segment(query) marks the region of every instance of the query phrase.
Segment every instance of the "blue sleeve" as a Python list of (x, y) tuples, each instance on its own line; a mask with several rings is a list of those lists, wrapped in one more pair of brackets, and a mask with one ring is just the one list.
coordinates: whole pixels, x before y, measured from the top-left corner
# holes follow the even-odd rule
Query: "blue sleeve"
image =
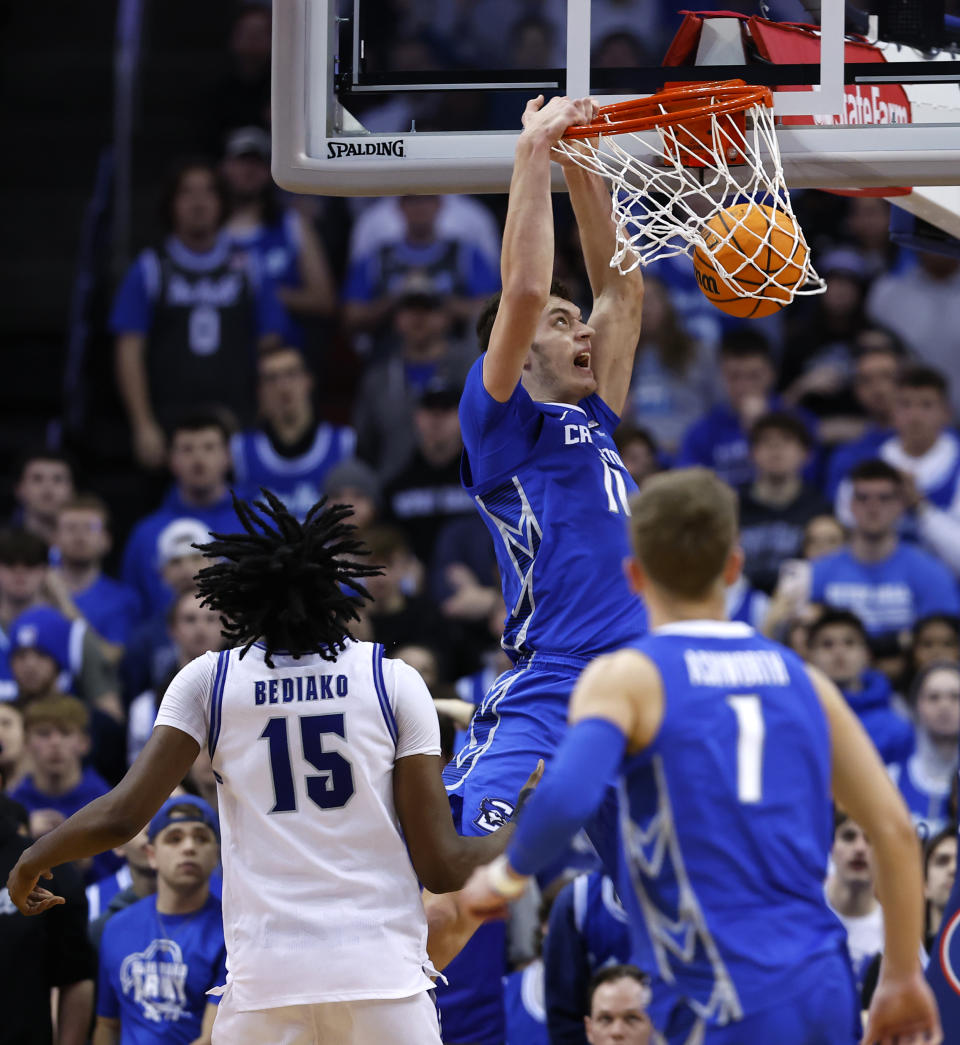
[(153, 305), (149, 295), (144, 270), (144, 262), (142, 256), (129, 269), (115, 297), (110, 319), (110, 331), (115, 334), (128, 333), (146, 334), (151, 326)]
[(612, 435), (620, 423), (621, 419), (599, 395), (595, 393), (579, 403), (593, 420), (597, 421), (608, 435)]
[(117, 617), (108, 630), (112, 632), (116, 637), (106, 636), (110, 641), (114, 641), (121, 645), (126, 646), (130, 640), (134, 629), (139, 623), (141, 619), (141, 604), (139, 596), (135, 590), (125, 586), (118, 603), (122, 608)]
[(250, 435), (248, 430), (234, 433), (231, 438), (229, 446), (230, 450), (235, 480), (240, 485), (246, 485), (249, 481), (248, 477), (249, 473), (246, 455), (247, 442)]
[(156, 554), (155, 542), (158, 534), (151, 535), (146, 519), (135, 527), (125, 547), (121, 570), (121, 580), (135, 593), (140, 605), (142, 616), (148, 616), (155, 608), (152, 588), (150, 581), (150, 572), (156, 572), (155, 560)]
[(474, 297), (494, 294), (500, 287), (499, 274), (493, 267), (480, 250), (474, 247), (469, 247), (466, 269), (468, 295)]
[(615, 784), (626, 747), (626, 737), (617, 726), (605, 719), (589, 718), (578, 722), (568, 733), (544, 779), (530, 800), (528, 808), (520, 818), (517, 830), (507, 849), (510, 864), (519, 874), (530, 875), (557, 859), (587, 820), (603, 803), (607, 787)]
[(276, 286), (273, 280), (264, 276), (259, 280), (256, 290), (257, 333), (261, 337), (272, 334), (283, 335), (288, 323), (288, 317), (276, 294)]
[(917, 605), (918, 617), (922, 617), (935, 613), (943, 613), (960, 616), (960, 596), (955, 578), (947, 566), (930, 558), (925, 561), (923, 570), (914, 575), (914, 588), (917, 594)]
[(674, 465), (678, 468), (694, 466), (698, 465), (712, 468), (713, 460), (705, 420), (701, 419), (690, 426), (684, 434)]
[(559, 894), (550, 912), (548, 930), (543, 946), (545, 1003), (547, 1024), (551, 1045), (586, 1045), (584, 1014), (587, 988), (591, 975), (590, 968), (582, 937), (576, 927), (574, 911), (574, 883), (570, 883)]
[(468, 460), (473, 485), (478, 485), (490, 478), (506, 474), (526, 459), (537, 442), (543, 417), (519, 381), (509, 400), (503, 403), (496, 400), (484, 388), (482, 375), (483, 355), (472, 366), (467, 376), (459, 408), (462, 437)]
[(467, 566), (475, 575), (481, 585), (499, 587), (496, 577), (496, 559), (490, 536), (478, 514), (453, 519), (442, 525), (435, 539), (433, 555), (429, 565), (428, 583), (430, 595), (436, 603), (440, 604), (452, 594), (453, 590), (446, 577), (448, 567), (457, 563)]
[(824, 568), (825, 564), (822, 560), (816, 560), (812, 563), (810, 601), (813, 602), (822, 602), (824, 598), (824, 592), (827, 579), (827, 572)]
[(116, 971), (116, 960), (113, 954), (111, 926), (109, 921), (104, 927), (99, 956), (99, 968), (97, 986), (97, 1015), (109, 1019), (120, 1019), (120, 1008), (119, 999), (116, 992), (116, 985), (111, 974)]
[(825, 490), (826, 494), (832, 505), (836, 500), (838, 491), (841, 484), (852, 466), (851, 455), (848, 447), (842, 446), (835, 450), (829, 459), (826, 471)]
[(299, 259), (302, 249), (302, 243), (300, 231), (299, 218), (296, 212), (291, 209), (284, 214), (283, 221), (284, 235), (287, 247), (288, 260), (284, 270), (275, 277), (277, 285), (294, 288), (303, 286), (300, 270)]
[(123, 657), (119, 666), (120, 679), (124, 697), (128, 703), (136, 696), (150, 688), (151, 681), (149, 668), (153, 646), (149, 638), (149, 629), (142, 624), (132, 632), (130, 641), (125, 648)]
[(128, 539), (123, 555), (121, 570), (121, 577), (123, 582), (135, 591), (139, 591), (138, 583), (140, 572), (139, 566), (142, 555), (142, 530), (140, 526), (136, 526)]
[(370, 258), (361, 258), (352, 264), (348, 270), (343, 290), (343, 299), (349, 301), (369, 302), (374, 297), (370, 269)]
[(912, 755), (916, 746), (916, 738), (913, 723), (890, 711), (890, 740), (885, 753), (887, 762), (899, 762), (904, 761)]
[(131, 593), (129, 597), (124, 597), (116, 601), (111, 608), (112, 612), (95, 622), (90, 622), (101, 637), (109, 642), (125, 646), (129, 640), (130, 632), (136, 621), (137, 617), (133, 606), (139, 606), (139, 600), (135, 599)]
[(289, 318), (276, 293), (276, 282), (269, 276), (258, 255), (254, 250), (245, 254), (246, 272), (254, 298), (254, 308), (256, 320), (256, 329), (258, 337), (274, 334), (283, 336), (289, 324)]

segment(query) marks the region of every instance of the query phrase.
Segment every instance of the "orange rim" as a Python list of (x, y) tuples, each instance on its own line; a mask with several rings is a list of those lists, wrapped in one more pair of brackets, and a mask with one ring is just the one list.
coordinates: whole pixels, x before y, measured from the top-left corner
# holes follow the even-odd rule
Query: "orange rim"
[(773, 106), (773, 93), (768, 87), (747, 85), (743, 80), (728, 80), (704, 83), (671, 85), (645, 98), (629, 100), (601, 107), (590, 124), (570, 126), (563, 135), (563, 139), (578, 139), (603, 135), (612, 135), (676, 125), (700, 118), (744, 112), (755, 105)]

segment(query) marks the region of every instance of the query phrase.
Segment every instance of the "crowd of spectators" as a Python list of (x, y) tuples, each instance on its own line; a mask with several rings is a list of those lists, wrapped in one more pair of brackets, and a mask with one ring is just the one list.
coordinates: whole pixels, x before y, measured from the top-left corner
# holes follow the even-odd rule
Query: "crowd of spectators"
[[(421, 670), (437, 701), (449, 759), (486, 687), (508, 663), (498, 643), (504, 612), (491, 541), (460, 481), (459, 389), (478, 350), (472, 326), (484, 299), (498, 288), (500, 200), (450, 196), (387, 198), (356, 204), (345, 258), (327, 242), (322, 208), (279, 192), (269, 178), (269, 8), (239, 7), (231, 44), (235, 72), (214, 101), (220, 156), (177, 163), (160, 202), (162, 233), (138, 256), (116, 290), (111, 316), (117, 381), (137, 468), (167, 478), (167, 494), (128, 532), (114, 532), (114, 504), (56, 448), (26, 446), (14, 480), (15, 509), (0, 537), (0, 872), (11, 867), (28, 837), (44, 833), (118, 780), (148, 738), (164, 688), (180, 667), (222, 642), (218, 619), (195, 598), (196, 544), (238, 526), (232, 498), (271, 489), (300, 516), (322, 495), (347, 504), (383, 574), (368, 581), (374, 600), (355, 630)], [(884, 199), (795, 194), (826, 290), (764, 321), (731, 320), (700, 295), (688, 257), (653, 264), (645, 273), (644, 324), (617, 447), (638, 484), (660, 469), (697, 464), (712, 468), (739, 491), (745, 572), (729, 592), (728, 613), (791, 646), (836, 682), (870, 734), (911, 809), (924, 849), (928, 943), (937, 930), (956, 868), (956, 784), (960, 712), (960, 351), (957, 344), (960, 260), (891, 247)], [(95, 1045), (134, 1038), (132, 1027), (164, 1028), (163, 1041), (207, 1042), (215, 1003), (204, 992), (223, 981), (215, 780), (205, 754), (143, 835), (83, 867), (59, 869), (55, 887), (69, 903), (28, 924), (0, 903), (0, 961), (8, 991), (23, 989), (13, 1041), (85, 1042), (96, 1012)], [(623, 1041), (650, 1042), (646, 977), (629, 965), (623, 914), (609, 880), (597, 872), (563, 876), (520, 910), (503, 963), (507, 1042), (602, 1043), (615, 1023)], [(502, 54), (502, 26), (516, 22), (509, 61), (525, 67), (555, 63), (560, 4), (487, 2), (433, 4), (428, 25), (416, 20), (424, 5), (397, 5), (370, 44), (387, 67), (427, 68), (430, 60), (477, 62), (458, 48)], [(845, 925), (858, 978), (868, 993), (884, 934), (867, 837), (839, 812), (826, 895)], [(655, 51), (674, 28), (657, 0), (593, 0), (594, 46), (615, 65)], [(323, 391), (332, 357), (317, 332), (345, 347), (360, 373), (352, 401), (331, 410)], [(557, 272), (587, 306), (588, 285), (563, 199), (558, 201)], [(412, 114), (370, 111), (371, 126)], [(450, 112), (412, 113), (441, 127)]]

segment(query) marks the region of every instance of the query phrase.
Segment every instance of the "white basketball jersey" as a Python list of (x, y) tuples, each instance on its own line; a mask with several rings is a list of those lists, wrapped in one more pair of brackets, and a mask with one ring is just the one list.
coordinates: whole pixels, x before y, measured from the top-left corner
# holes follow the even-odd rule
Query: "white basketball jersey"
[(232, 995), (239, 1010), (355, 999), (405, 997), (434, 986), (425, 971), (427, 927), (417, 882), (396, 817), (393, 795), (393, 766), (399, 756), (439, 753), (439, 730), (431, 698), (419, 674), (400, 661), (384, 660), (381, 645), (355, 642), (332, 663), (315, 655), (298, 658), (274, 655), (272, 669), (265, 664), (263, 648), (254, 646), (242, 660), (237, 649), (207, 654), (184, 668), (169, 686), (156, 723), (180, 728), (209, 749), (217, 778), (222, 842), (224, 923)]

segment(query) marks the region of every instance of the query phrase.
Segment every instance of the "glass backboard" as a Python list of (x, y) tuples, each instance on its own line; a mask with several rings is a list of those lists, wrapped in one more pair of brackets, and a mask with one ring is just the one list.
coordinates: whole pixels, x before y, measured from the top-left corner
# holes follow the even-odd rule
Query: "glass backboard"
[[(274, 177), (292, 191), (346, 196), (441, 192), (502, 192), (508, 187), (520, 115), (527, 98), (539, 94), (594, 95), (601, 103), (649, 94), (667, 82), (691, 82), (739, 77), (774, 88), (780, 152), (790, 186), (899, 192), (898, 204), (960, 236), (960, 99), (960, 24), (946, 0), (733, 0), (691, 6), (672, 0), (412, 0), (393, 6), (369, 0), (275, 0), (273, 101)], [(690, 6), (703, 14), (697, 18), (681, 13)]]

